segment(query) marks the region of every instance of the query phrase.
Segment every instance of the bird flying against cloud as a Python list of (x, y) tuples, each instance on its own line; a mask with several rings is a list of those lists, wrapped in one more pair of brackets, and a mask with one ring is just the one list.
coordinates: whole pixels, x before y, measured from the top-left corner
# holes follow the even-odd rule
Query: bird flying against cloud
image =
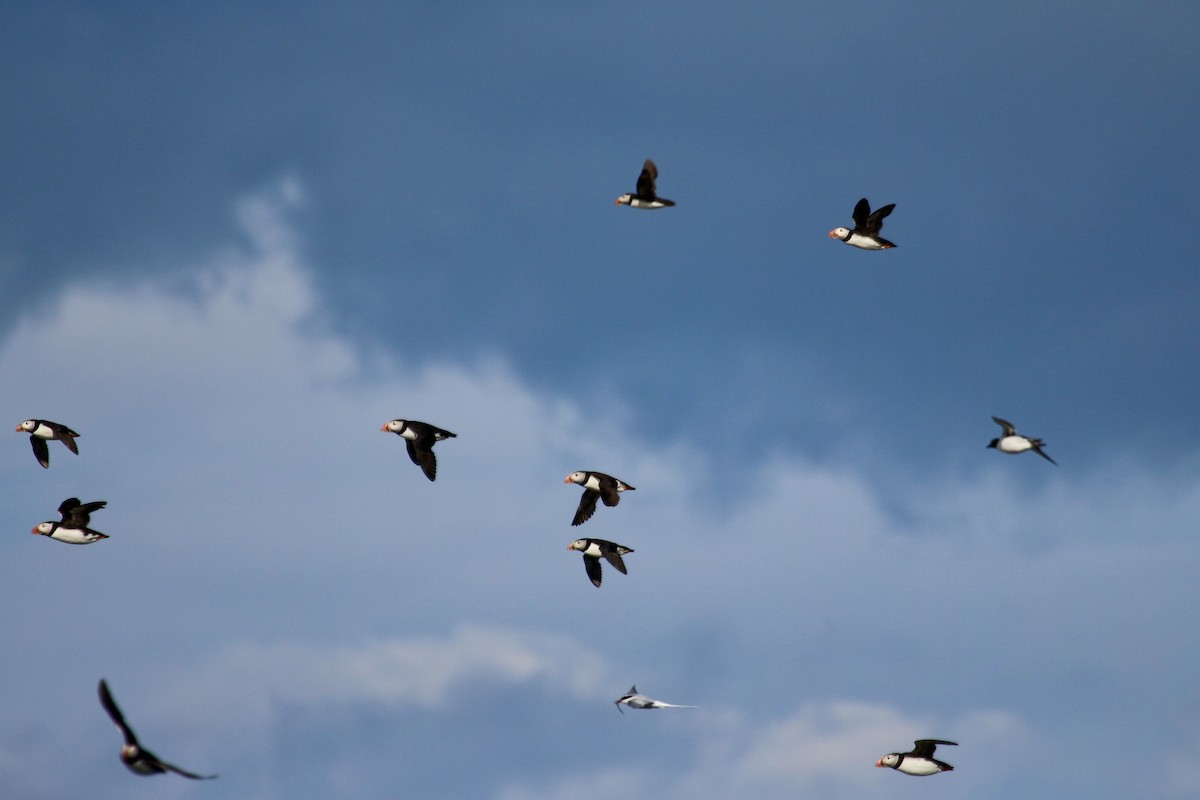
[(104, 679), (100, 679), (98, 690), (101, 703), (114, 723), (122, 733), (125, 743), (121, 751), (120, 758), (127, 768), (136, 774), (144, 776), (159, 774), (170, 771), (190, 779), (199, 780), (216, 778), (216, 775), (201, 775), (189, 772), (162, 760), (140, 746), (135, 735), (126, 722), (120, 710), (115, 703)]
[(575, 471), (564, 478), (564, 483), (577, 483), (585, 488), (571, 526), (578, 526), (590, 519), (596, 509), (598, 500), (602, 500), (606, 506), (616, 506), (619, 502), (619, 492), (636, 489), (620, 480), (606, 474), (592, 471)]
[(638, 693), (636, 684), (624, 696), (614, 701), (619, 711), (621, 711), (621, 705), (626, 705), (632, 708), (639, 709), (682, 708), (697, 708), (697, 706), (691, 705), (681, 705), (662, 702)]
[(398, 419), (394, 419), (381, 426), (381, 431), (394, 433), (406, 440), (407, 451), (411, 460), (420, 467), (427, 478), (431, 481), (436, 479), (437, 462), (432, 448), (436, 442), (458, 436), (451, 432), (423, 422)]
[(958, 746), (956, 742), (932, 739), (915, 740), (913, 750), (907, 753), (890, 753), (881, 757), (876, 763), (875, 767), (889, 767), (909, 775), (923, 776), (935, 774), (939, 772), (954, 770), (953, 765), (932, 758), (937, 744)]
[(987, 447), (996, 449), (1004, 453), (1015, 454), (1031, 450), (1057, 466), (1056, 462), (1042, 450), (1043, 440), (1017, 434), (1014, 426), (1009, 422), (993, 415), (992, 419), (1003, 428), (1003, 436), (991, 440)]
[(582, 552), (586, 573), (594, 586), (600, 587), (602, 580), (602, 570), (600, 561), (602, 557), (623, 574), (628, 574), (622, 558), (623, 554), (635, 552), (630, 548), (603, 539), (580, 538), (568, 545), (567, 550), (576, 550)]

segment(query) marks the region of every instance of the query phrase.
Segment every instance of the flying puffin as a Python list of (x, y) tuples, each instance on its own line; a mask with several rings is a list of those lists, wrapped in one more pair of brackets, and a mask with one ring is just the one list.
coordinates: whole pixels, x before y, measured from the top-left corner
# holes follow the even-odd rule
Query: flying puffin
[(635, 684), (626, 694), (614, 702), (618, 709), (622, 714), (621, 705), (626, 705), (632, 708), (639, 709), (682, 708), (697, 708), (697, 706), (691, 705), (680, 705), (667, 703), (659, 701), (638, 693), (636, 686)]
[(1042, 450), (1043, 440), (1017, 434), (1014, 426), (1009, 422), (1000, 418), (993, 416), (994, 422), (1003, 428), (1003, 437), (993, 438), (987, 446), (1009, 454), (1017, 454), (1028, 450), (1032, 450), (1044, 458), (1057, 466), (1056, 462)]
[(862, 249), (875, 250), (894, 248), (895, 244), (879, 236), (883, 221), (895, 208), (895, 204), (890, 204), (871, 212), (868, 200), (864, 197), (857, 202), (852, 215), (855, 223), (853, 231), (842, 226), (829, 231), (828, 236)]
[(628, 574), (621, 556), (634, 551), (630, 548), (606, 540), (586, 538), (576, 540), (567, 546), (567, 550), (576, 550), (582, 552), (586, 573), (594, 586), (600, 587), (602, 580), (601, 556), (605, 559), (622, 574)]
[(656, 209), (675, 205), (675, 201), (659, 198), (656, 194), (656, 180), (658, 173), (657, 167), (652, 160), (647, 159), (637, 180), (635, 193), (626, 193), (616, 199), (615, 204), (620, 205), (628, 205), (634, 208), (647, 209)]
[(110, 537), (88, 527), (91, 513), (105, 507), (107, 501), (94, 501), (82, 505), (78, 498), (71, 497), (63, 501), (58, 509), (62, 519), (58, 522), (47, 521), (38, 524), (32, 530), (32, 534), (41, 535), (70, 544), (88, 544)]
[(189, 772), (162, 760), (140, 746), (135, 735), (126, 722), (110, 693), (105, 680), (101, 678), (98, 689), (101, 703), (118, 729), (122, 732), (125, 742), (120, 755), (122, 761), (128, 769), (136, 774), (144, 776), (160, 774), (170, 771), (193, 780), (212, 779), (217, 775), (201, 775)]
[(883, 756), (876, 762), (875, 767), (889, 767), (909, 775), (922, 776), (932, 775), (939, 772), (954, 770), (953, 766), (932, 757), (937, 744), (957, 746), (957, 743), (944, 740), (922, 739), (914, 741), (914, 749), (907, 753), (891, 753)]
[(590, 519), (596, 510), (598, 500), (602, 500), (606, 506), (616, 506), (619, 501), (619, 492), (636, 489), (622, 481), (606, 474), (592, 471), (575, 471), (564, 478), (564, 483), (574, 483), (584, 486), (584, 491), (571, 526), (578, 526)]
[(456, 434), (423, 422), (399, 419), (395, 419), (382, 425), (380, 431), (395, 433), (406, 440), (407, 451), (411, 460), (421, 468), (427, 478), (431, 481), (436, 479), (437, 461), (432, 449), (436, 442), (450, 438), (456, 438)]
[(60, 440), (70, 450), (78, 456), (78, 450), (75, 440), (80, 434), (61, 424), (45, 420), (31, 419), (23, 422), (15, 428), (16, 432), (26, 432), (30, 434), (30, 440), (35, 457), (42, 467), (49, 469), (49, 451), (46, 441), (51, 440)]

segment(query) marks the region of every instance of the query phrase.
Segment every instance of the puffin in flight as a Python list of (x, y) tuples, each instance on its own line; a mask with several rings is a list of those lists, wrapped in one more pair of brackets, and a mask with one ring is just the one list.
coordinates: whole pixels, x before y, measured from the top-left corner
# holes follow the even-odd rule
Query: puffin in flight
[(109, 537), (105, 534), (89, 529), (90, 514), (105, 507), (107, 501), (93, 501), (85, 504), (80, 502), (78, 498), (72, 497), (64, 500), (58, 508), (62, 520), (58, 522), (48, 521), (40, 523), (32, 528), (32, 534), (41, 535), (70, 544), (89, 544)]
[(30, 419), (19, 424), (15, 430), (19, 432), (26, 432), (30, 434), (30, 440), (35, 457), (41, 466), (48, 469), (49, 465), (49, 450), (47, 444), (47, 440), (60, 440), (70, 450), (78, 456), (78, 450), (75, 440), (80, 434), (61, 424), (46, 420)]
[(567, 550), (576, 550), (582, 553), (586, 572), (593, 585), (597, 588), (601, 586), (602, 578), (601, 557), (605, 559), (622, 574), (627, 574), (627, 570), (622, 559), (622, 555), (633, 552), (633, 549), (606, 540), (587, 538), (582, 538), (576, 540), (567, 546)]
[(853, 211), (855, 226), (852, 230), (844, 227), (835, 228), (828, 233), (828, 237), (838, 239), (852, 246), (868, 250), (877, 250), (895, 248), (895, 244), (883, 238), (879, 234), (884, 220), (893, 210), (896, 204), (890, 204), (871, 212), (868, 200), (864, 197), (859, 200)]
[(656, 195), (656, 180), (658, 173), (657, 167), (652, 160), (647, 159), (637, 180), (636, 193), (624, 193), (616, 199), (615, 204), (620, 205), (628, 205), (634, 208), (645, 209), (656, 209), (675, 205), (674, 201), (661, 198)]
[(125, 742), (120, 755), (122, 761), (128, 769), (136, 774), (144, 776), (160, 774), (170, 771), (190, 779), (199, 780), (216, 778), (216, 775), (200, 775), (182, 769), (160, 759), (152, 753), (140, 746), (135, 735), (126, 722), (110, 693), (105, 680), (101, 678), (98, 689), (101, 703), (118, 729), (122, 732)]
[(933, 754), (937, 744), (958, 746), (956, 742), (932, 739), (915, 740), (913, 750), (907, 753), (891, 753), (883, 756), (876, 762), (875, 767), (889, 767), (909, 775), (923, 776), (932, 775), (940, 772), (954, 770), (953, 766), (944, 762), (934, 759)]
[(614, 701), (618, 709), (622, 714), (621, 705), (626, 705), (632, 708), (639, 709), (682, 708), (697, 708), (697, 706), (672, 704), (659, 701), (638, 693), (636, 686), (635, 684), (624, 696)]
[(394, 419), (381, 426), (381, 431), (395, 433), (406, 440), (407, 451), (411, 460), (420, 467), (427, 478), (431, 481), (435, 481), (437, 469), (437, 461), (432, 449), (436, 442), (450, 438), (456, 438), (456, 434), (423, 422), (399, 419)]
[(571, 526), (578, 526), (590, 519), (596, 510), (598, 500), (602, 500), (606, 506), (616, 506), (620, 500), (619, 493), (628, 490), (632, 490), (636, 488), (620, 480), (603, 473), (592, 471), (575, 471), (564, 478), (564, 483), (576, 483), (585, 488)]
[(1028, 450), (1032, 450), (1044, 458), (1057, 466), (1055, 461), (1040, 448), (1044, 443), (1042, 439), (1028, 437), (1017, 434), (1015, 427), (1009, 422), (1000, 418), (993, 416), (994, 422), (1003, 428), (1003, 436), (991, 440), (987, 447), (996, 449), (1002, 452), (1010, 454), (1017, 454)]

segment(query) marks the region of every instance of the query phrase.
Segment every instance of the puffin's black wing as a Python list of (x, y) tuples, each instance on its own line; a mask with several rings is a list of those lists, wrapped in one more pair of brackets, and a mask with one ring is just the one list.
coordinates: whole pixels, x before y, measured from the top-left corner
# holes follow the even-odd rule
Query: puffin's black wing
[(600, 496), (604, 504), (611, 507), (618, 504), (620, 497), (617, 480), (607, 475), (597, 475), (599, 483), (599, 488)]
[(604, 556), (610, 564), (623, 574), (627, 574), (627, 571), (620, 553), (615, 549), (611, 550), (608, 550), (603, 553)]
[(59, 434), (59, 438), (67, 448), (77, 455), (79, 454), (78, 447), (75, 441), (75, 437), (79, 436), (79, 434), (64, 426), (60, 426)]
[(652, 160), (647, 159), (637, 180), (636, 195), (641, 198), (652, 199), (656, 197), (656, 180), (658, 173), (657, 168)]
[(201, 775), (190, 772), (155, 757), (154, 759), (156, 763), (166, 770), (169, 770), (177, 774), (190, 779), (197, 780), (214, 779), (218, 777), (216, 774), (208, 775)]
[(582, 524), (591, 518), (595, 511), (597, 506), (597, 502), (600, 497), (600, 493), (594, 490), (585, 488), (575, 515), (572, 522), (572, 526), (577, 526)]
[(432, 435), (420, 437), (416, 440), (406, 440), (406, 447), (411, 460), (420, 467), (427, 478), (431, 481), (435, 481), (437, 468), (436, 458), (431, 448), (434, 440)]
[(865, 228), (870, 212), (870, 208), (868, 200), (864, 197), (859, 200), (854, 209), (852, 216), (855, 223), (855, 232), (865, 232)]
[(995, 416), (992, 416), (993, 421), (1002, 427), (1004, 437), (1015, 435), (1016, 431), (1015, 426), (1011, 423)]
[(1057, 466), (1057, 462), (1055, 461), (1041, 449), (1043, 443), (1041, 439), (1032, 440), (1033, 447), (1031, 448), (1038, 454), (1051, 463)]
[(914, 748), (910, 755), (921, 758), (931, 758), (938, 744), (958, 746), (955, 742), (944, 740), (923, 739), (914, 741)]
[(600, 587), (602, 580), (602, 569), (600, 559), (584, 555), (583, 557), (586, 573), (594, 586)]
[(864, 228), (867, 233), (873, 235), (878, 234), (883, 224), (883, 219), (890, 214), (895, 207), (895, 204), (890, 204), (876, 210), (866, 218)]
[(99, 683), (98, 690), (101, 703), (114, 723), (122, 733), (126, 744), (136, 747), (140, 747), (134, 733), (125, 720), (110, 693), (105, 680), (101, 679)]
[(35, 457), (41, 466), (48, 469), (49, 465), (49, 451), (46, 440), (31, 434), (30, 440)]
[(77, 498), (67, 498), (59, 507), (58, 511), (62, 517), (62, 527), (73, 529), (82, 529), (87, 527), (90, 522), (90, 513), (106, 507), (106, 501), (93, 501), (82, 505)]

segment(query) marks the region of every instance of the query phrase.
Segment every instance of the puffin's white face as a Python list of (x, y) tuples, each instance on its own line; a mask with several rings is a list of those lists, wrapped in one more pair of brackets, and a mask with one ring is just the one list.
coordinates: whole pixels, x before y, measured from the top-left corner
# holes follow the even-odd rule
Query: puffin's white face
[(899, 760), (899, 754), (891, 753), (880, 758), (875, 765), (877, 767), (891, 767), (896, 765)]
[(26, 420), (16, 427), (16, 431), (32, 432), (36, 428), (37, 424), (35, 420)]
[(851, 231), (844, 227), (839, 227), (830, 231), (828, 234), (829, 238), (845, 239)]
[(631, 204), (633, 198), (632, 194), (627, 193), (620, 196), (616, 199), (615, 204), (619, 205), (623, 204), (627, 205)]
[(564, 478), (564, 483), (570, 483), (583, 484), (586, 480), (586, 475), (581, 471), (577, 471), (572, 473)]
[(404, 427), (404, 420), (397, 419), (388, 422), (383, 425), (380, 430), (386, 432), (390, 432), (397, 433)]
[(583, 551), (587, 549), (588, 545), (587, 540), (582, 538), (574, 541), (566, 548), (569, 550), (574, 550)]
[(41, 522), (30, 531), (35, 535), (50, 535), (53, 531), (54, 523), (50, 522)]

